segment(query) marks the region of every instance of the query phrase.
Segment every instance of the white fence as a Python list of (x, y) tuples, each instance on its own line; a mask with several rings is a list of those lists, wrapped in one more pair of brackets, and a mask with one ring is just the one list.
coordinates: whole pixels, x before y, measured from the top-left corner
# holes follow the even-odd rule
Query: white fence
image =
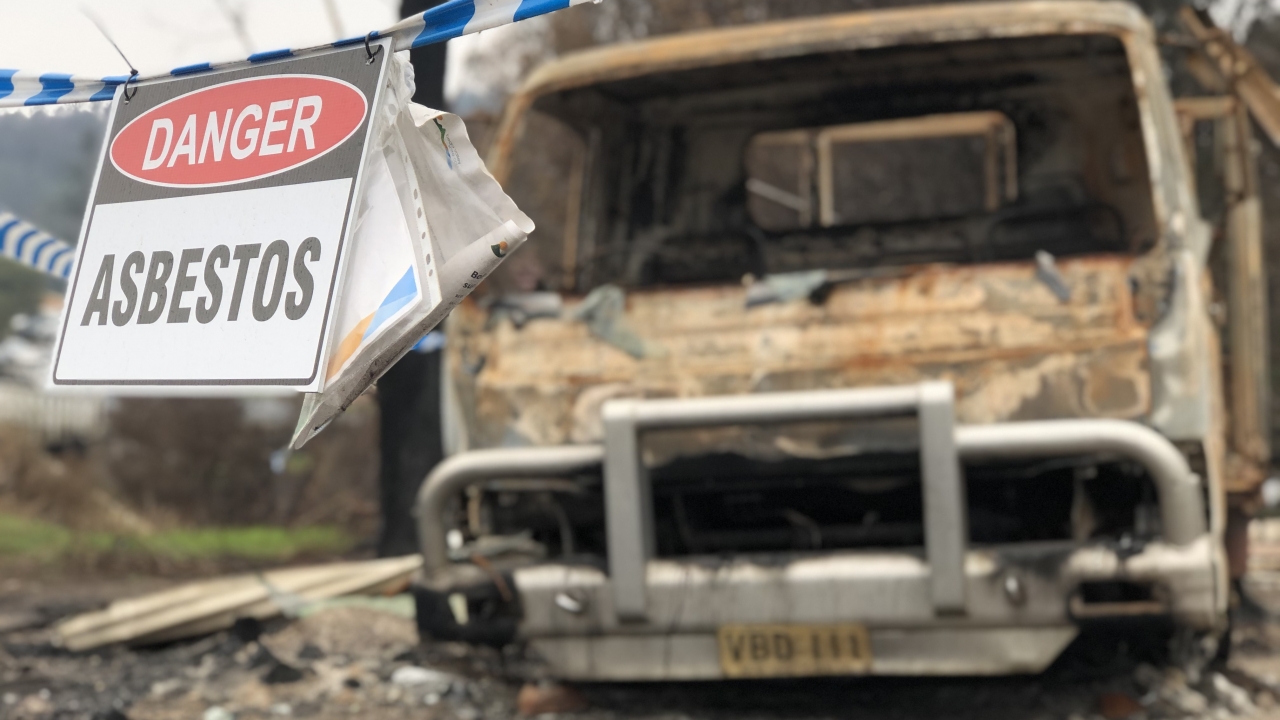
[(89, 440), (101, 437), (106, 425), (107, 398), (94, 395), (72, 395), (48, 394), (18, 383), (0, 381), (0, 424), (13, 424), (29, 428), (48, 443), (74, 439)]

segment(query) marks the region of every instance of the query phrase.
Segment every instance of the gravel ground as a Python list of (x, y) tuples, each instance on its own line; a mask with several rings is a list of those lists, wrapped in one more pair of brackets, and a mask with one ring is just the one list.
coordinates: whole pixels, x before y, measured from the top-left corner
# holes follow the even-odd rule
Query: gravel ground
[[(526, 686), (517, 679), (518, 657), (447, 644), (419, 645), (410, 619), (365, 607), (335, 607), (298, 620), (246, 625), (200, 640), (141, 650), (110, 648), (76, 655), (54, 647), (48, 623), (69, 613), (97, 606), (111, 598), (157, 589), (155, 580), (111, 584), (18, 582), (0, 580), (0, 719), (245, 720), (252, 718), (403, 718), (476, 720), (515, 717), (523, 710), (574, 710), (584, 720), (683, 718), (793, 718), (1092, 720), (1099, 718), (1278, 717), (1275, 698), (1280, 694), (1280, 621), (1257, 621), (1242, 626), (1235, 634), (1231, 665), (1220, 672), (1144, 664), (1144, 649), (1136, 643), (1120, 654), (1116, 644), (1083, 644), (1041, 676), (989, 679), (901, 679), (863, 678), (793, 681), (672, 684), (612, 684), (570, 688)], [(1280, 580), (1254, 583), (1261, 596), (1280, 608)]]

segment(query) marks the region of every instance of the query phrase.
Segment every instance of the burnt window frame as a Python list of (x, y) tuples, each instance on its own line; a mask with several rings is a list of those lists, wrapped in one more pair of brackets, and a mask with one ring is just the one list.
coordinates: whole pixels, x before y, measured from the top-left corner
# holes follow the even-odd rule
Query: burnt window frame
[[(778, 187), (752, 175), (748, 167), (745, 188), (748, 194), (798, 213), (796, 225), (786, 228), (765, 228), (780, 231), (838, 227), (846, 222), (837, 214), (833, 155), (835, 146), (843, 144), (887, 142), (947, 138), (979, 137), (984, 141), (984, 211), (996, 212), (1006, 203), (1017, 202), (1019, 189), (1016, 127), (1008, 116), (994, 109), (940, 114), (804, 128), (760, 132), (751, 137), (744, 148), (744, 164), (754, 150), (763, 146), (796, 146), (798, 154), (797, 192)], [(749, 200), (745, 206), (753, 223), (763, 227)]]

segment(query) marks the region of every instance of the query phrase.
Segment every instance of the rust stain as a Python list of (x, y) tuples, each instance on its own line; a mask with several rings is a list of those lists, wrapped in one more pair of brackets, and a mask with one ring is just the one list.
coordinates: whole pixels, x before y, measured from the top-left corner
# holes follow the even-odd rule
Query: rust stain
[(1031, 263), (1005, 263), (974, 267), (932, 266), (896, 279), (879, 279), (837, 287), (823, 307), (800, 301), (746, 309), (744, 287), (707, 287), (635, 293), (628, 299), (626, 321), (646, 342), (665, 350), (662, 355), (638, 360), (591, 336), (582, 322), (538, 319), (519, 329), (504, 321), (486, 331), (487, 313), (471, 303), (454, 312), (450, 348), (455, 357), (485, 357), (483, 367), (472, 376), (453, 363), (455, 379), (478, 399), (471, 436), (496, 442), (512, 429), (532, 443), (588, 442), (600, 401), (613, 396), (689, 396), (916, 382), (928, 378), (950, 378), (957, 386), (962, 421), (983, 422), (1044, 417), (1139, 417), (1150, 408), (1146, 327), (1135, 319), (1128, 277), (1132, 260), (1113, 255), (1063, 260), (1058, 266), (1075, 293), (1065, 305), (1037, 280)]

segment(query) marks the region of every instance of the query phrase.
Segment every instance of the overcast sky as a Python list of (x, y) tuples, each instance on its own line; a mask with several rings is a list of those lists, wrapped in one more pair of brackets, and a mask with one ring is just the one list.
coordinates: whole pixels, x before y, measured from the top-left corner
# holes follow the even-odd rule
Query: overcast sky
[[(387, 27), (397, 20), (399, 0), (0, 0), (0, 26), (6, 30), (0, 45), (0, 68), (97, 76), (127, 74), (128, 68), (81, 9), (97, 17), (142, 75), (163, 73), (177, 66), (207, 61), (241, 59), (251, 52), (289, 47), (296, 48), (330, 42), (338, 37), (326, 3), (331, 2), (344, 36), (348, 37)], [(237, 33), (231, 17), (242, 16), (244, 33)]]

